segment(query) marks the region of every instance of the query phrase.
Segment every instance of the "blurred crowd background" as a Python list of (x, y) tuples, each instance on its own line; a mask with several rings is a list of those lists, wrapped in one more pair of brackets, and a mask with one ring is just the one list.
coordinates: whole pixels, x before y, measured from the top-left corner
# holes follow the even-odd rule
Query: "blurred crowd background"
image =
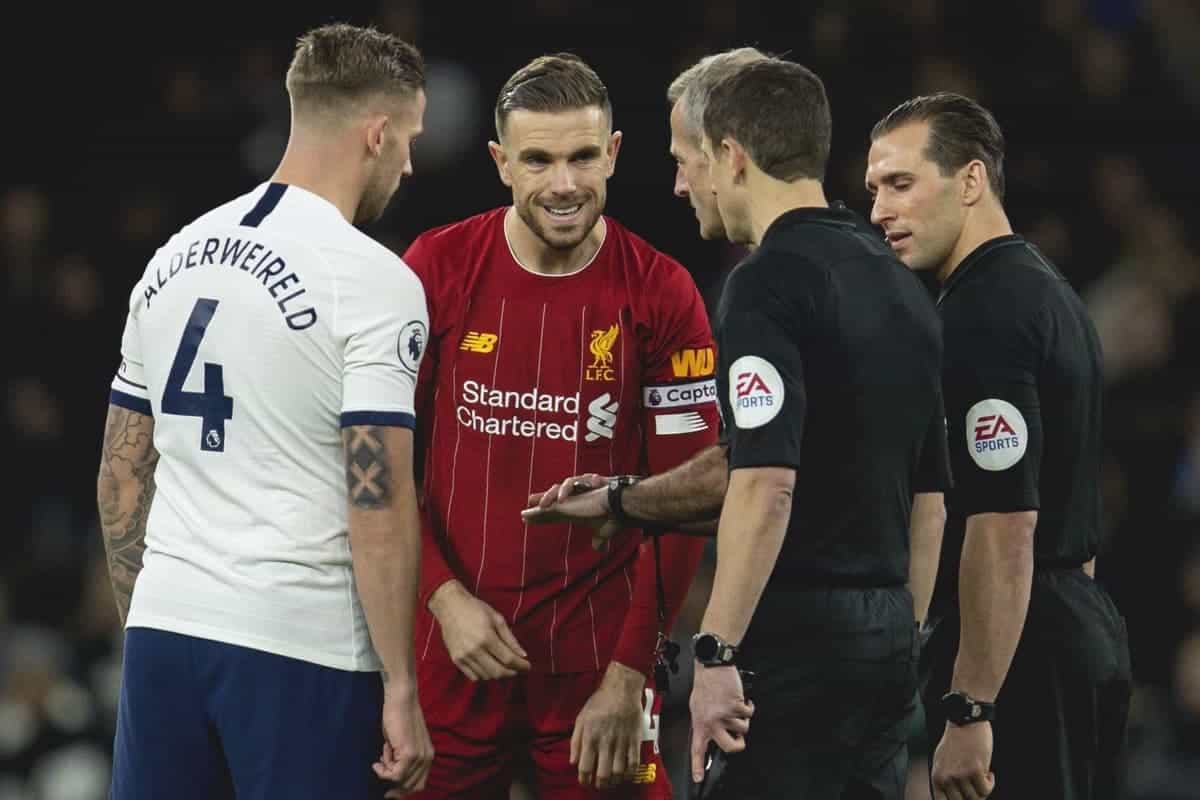
[[(720, 0), (630, 5), (592, 0), (499, 0), (487, 4), (388, 0), (314, 8), (163, 4), (122, 17), (116, 10), (49, 9), (60, 18), (23, 24), (21, 5), (7, 21), (5, 114), (10, 142), (0, 172), (0, 267), (6, 368), (2, 406), (9, 463), (4, 485), (10, 511), (0, 563), (0, 800), (94, 800), (105, 797), (119, 679), (121, 635), (109, 587), (93, 499), (102, 427), (129, 292), (155, 248), (183, 222), (267, 178), (280, 155), (289, 129), (283, 77), (296, 36), (312, 25), (339, 19), (400, 32), (423, 49), (429, 67), (427, 133), (415, 146), (415, 174), (370, 233), (399, 251), (421, 230), (508, 202), (485, 150), (496, 92), (510, 73), (536, 54), (570, 49), (591, 62), (609, 86), (624, 144), (609, 190), (608, 212), (687, 265), (709, 302), (715, 302), (722, 276), (742, 254), (736, 247), (700, 241), (688, 203), (670, 196), (675, 166), (668, 154), (666, 86), (678, 72), (709, 52), (750, 44), (807, 64), (825, 79), (834, 115), (834, 142), (826, 195), (868, 214), (863, 175), (868, 132), (877, 118), (912, 94), (944, 89), (971, 94), (994, 111), (1008, 138), (1008, 210), (1014, 225), (1056, 261), (1087, 301), (1102, 336), (1107, 362), (1105, 497), (1108, 542), (1097, 569), (1129, 621), (1137, 687), (1129, 733), (1123, 796), (1132, 800), (1200, 797), (1200, 188), (1200, 3), (1195, 0), (850, 0), (798, 3)], [(686, 679), (665, 710), (662, 746), (677, 787), (685, 782)], [(680, 640), (693, 632), (706, 599), (713, 565), (709, 554), (676, 629)]]

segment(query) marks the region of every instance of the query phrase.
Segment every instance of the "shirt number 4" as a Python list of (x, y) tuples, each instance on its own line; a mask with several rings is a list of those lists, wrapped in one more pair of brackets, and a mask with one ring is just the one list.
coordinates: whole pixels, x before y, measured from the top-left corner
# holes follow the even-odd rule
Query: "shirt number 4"
[(224, 394), (223, 368), (220, 364), (204, 363), (203, 392), (184, 391), (183, 385), (194, 364), (200, 344), (220, 302), (214, 299), (200, 298), (196, 302), (186, 325), (169, 373), (161, 404), (161, 412), (168, 414), (201, 418), (202, 422), (200, 446), (202, 451), (223, 452), (225, 444), (225, 421), (233, 417), (233, 399)]

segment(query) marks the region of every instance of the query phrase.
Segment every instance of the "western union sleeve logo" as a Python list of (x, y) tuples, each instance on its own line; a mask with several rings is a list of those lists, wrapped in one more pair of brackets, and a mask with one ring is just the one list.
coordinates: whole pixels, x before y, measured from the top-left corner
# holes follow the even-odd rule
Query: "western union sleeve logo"
[(697, 349), (685, 348), (671, 355), (671, 359), (673, 374), (675, 378), (694, 378), (705, 377), (713, 374), (715, 370), (714, 353), (711, 347)]
[(468, 331), (464, 336), (460, 344), (460, 350), (478, 353), (489, 353), (493, 351), (498, 340), (498, 335), (491, 333), (482, 333), (474, 331)]
[(593, 357), (593, 361), (586, 371), (586, 379), (590, 381), (613, 381), (617, 378), (612, 365), (614, 358), (612, 351), (620, 332), (618, 324), (614, 323), (606, 330), (592, 330), (589, 349)]

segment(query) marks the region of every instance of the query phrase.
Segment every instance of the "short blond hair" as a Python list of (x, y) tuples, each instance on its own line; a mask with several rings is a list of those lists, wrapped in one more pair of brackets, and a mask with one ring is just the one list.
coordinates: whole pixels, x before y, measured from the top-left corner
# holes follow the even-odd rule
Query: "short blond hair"
[(343, 111), (347, 106), (362, 102), (372, 95), (388, 95), (406, 99), (425, 87), (424, 59), (416, 47), (397, 37), (371, 28), (338, 23), (314, 28), (299, 38), (286, 77), (286, 84), (295, 114), (304, 115)]

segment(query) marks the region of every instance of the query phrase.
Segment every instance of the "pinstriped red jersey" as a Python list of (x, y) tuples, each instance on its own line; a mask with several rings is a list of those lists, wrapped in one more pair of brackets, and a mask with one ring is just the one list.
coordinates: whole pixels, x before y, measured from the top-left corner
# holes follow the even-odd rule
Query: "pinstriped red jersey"
[[(514, 259), (503, 231), (504, 207), (422, 234), (403, 256), (425, 285), (430, 315), (430, 337), (418, 390), (418, 415), (424, 446), (422, 590), (417, 630), (417, 657), (444, 646), (425, 604), (436, 588), (452, 577), (505, 616), (536, 670), (559, 672), (601, 670), (614, 658), (644, 672), (651, 667), (658, 629), (652, 547), (638, 535), (620, 536), (604, 554), (592, 550), (589, 529), (578, 525), (527, 526), (519, 515), (529, 495), (576, 473), (646, 474), (671, 468), (716, 441), (718, 420), (714, 379), (714, 345), (704, 305), (689, 273), (678, 263), (606, 216), (606, 237), (592, 262), (573, 274), (552, 277), (528, 271)], [(663, 540), (664, 580), (671, 619), (682, 602), (700, 556), (702, 540), (672, 535)]]

